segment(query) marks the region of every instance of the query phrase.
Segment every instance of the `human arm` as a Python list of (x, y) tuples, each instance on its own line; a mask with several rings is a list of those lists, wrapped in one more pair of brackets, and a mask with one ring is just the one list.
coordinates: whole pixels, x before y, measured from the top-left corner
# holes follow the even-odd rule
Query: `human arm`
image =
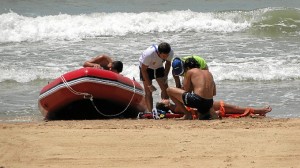
[(214, 87), (213, 92), (213, 96), (216, 96), (216, 85), (214, 81), (213, 82)]
[(171, 61), (166, 60), (165, 66), (164, 70), (165, 68), (164, 75), (165, 83), (167, 83), (168, 76), (170, 69), (171, 65)]
[(181, 84), (180, 77), (173, 74), (172, 73), (175, 83), (175, 84), (177, 88), (181, 88)]
[(165, 76), (168, 76), (170, 69), (171, 65), (171, 61), (169, 61), (167, 60), (165, 64), (165, 72), (164, 70)]

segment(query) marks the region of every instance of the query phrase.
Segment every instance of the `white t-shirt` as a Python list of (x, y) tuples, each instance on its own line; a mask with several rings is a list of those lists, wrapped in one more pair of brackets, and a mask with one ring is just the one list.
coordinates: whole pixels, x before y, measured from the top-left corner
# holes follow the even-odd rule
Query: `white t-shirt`
[[(145, 65), (149, 67), (147, 68), (153, 69), (157, 69), (161, 67), (163, 67), (164, 60), (158, 56), (158, 45), (152, 45), (143, 52), (139, 59), (140, 64), (140, 68), (141, 67), (143, 63)], [(169, 55), (166, 60), (169, 61), (171, 61), (173, 57), (174, 53), (172, 49), (171, 50), (169, 54)]]

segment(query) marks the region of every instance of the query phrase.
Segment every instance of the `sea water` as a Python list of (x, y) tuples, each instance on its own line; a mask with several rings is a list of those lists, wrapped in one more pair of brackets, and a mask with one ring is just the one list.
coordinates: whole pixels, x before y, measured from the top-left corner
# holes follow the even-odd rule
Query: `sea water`
[[(38, 109), (37, 104), (39, 93), (44, 86), (64, 73), (80, 68), (84, 61), (101, 54), (111, 55), (114, 59), (123, 61), (124, 67), (122, 74), (131, 78), (139, 79), (138, 60), (142, 52), (151, 45), (166, 42), (170, 43), (175, 52), (176, 58), (193, 54), (202, 56), (208, 63), (209, 69), (213, 74), (217, 87), (217, 95), (214, 99), (241, 106), (263, 107), (269, 105), (274, 109), (267, 115), (276, 118), (288, 118), (300, 117), (299, 109), (300, 93), (300, 0), (278, 0), (266, 1), (254, 0), (250, 1), (242, 0), (188, 0), (184, 1), (180, 0), (103, 0), (99, 1), (89, 0), (68, 0), (64, 1), (48, 0), (13, 0), (0, 0), (0, 122), (29, 122), (35, 120), (41, 120), (42, 116)], [(159, 91), (155, 91), (154, 96), (155, 102), (160, 100)], [(170, 73), (168, 80), (170, 86), (174, 86), (174, 81)]]

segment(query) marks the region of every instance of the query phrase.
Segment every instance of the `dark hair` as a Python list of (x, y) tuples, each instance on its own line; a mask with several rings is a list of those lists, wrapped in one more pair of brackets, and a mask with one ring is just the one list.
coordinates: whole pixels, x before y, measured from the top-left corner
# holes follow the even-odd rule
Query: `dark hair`
[(112, 69), (116, 70), (118, 73), (122, 72), (123, 68), (123, 63), (120, 61), (113, 61), (112, 64)]
[(199, 68), (200, 66), (200, 65), (196, 60), (195, 58), (191, 57), (192, 58), (188, 58), (185, 60), (184, 67), (187, 68), (191, 69), (194, 68)]
[(166, 112), (170, 111), (169, 110), (168, 106), (167, 108), (165, 104), (161, 102), (157, 102), (156, 105), (156, 109), (161, 110)]
[(160, 43), (158, 47), (159, 54), (160, 53), (165, 54), (169, 54), (171, 50), (171, 48), (169, 44), (165, 42), (161, 43)]

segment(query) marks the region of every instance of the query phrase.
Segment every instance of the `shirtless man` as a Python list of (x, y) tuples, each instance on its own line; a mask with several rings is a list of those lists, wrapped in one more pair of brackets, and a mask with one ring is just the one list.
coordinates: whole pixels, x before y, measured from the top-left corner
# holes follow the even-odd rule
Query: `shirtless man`
[(195, 108), (199, 111), (200, 115), (199, 119), (204, 120), (212, 119), (211, 112), (214, 112), (213, 107), (213, 96), (216, 95), (216, 88), (214, 80), (212, 74), (207, 70), (203, 70), (199, 69), (199, 65), (197, 61), (193, 58), (188, 58), (185, 62), (184, 70), (185, 76), (183, 82), (183, 89), (173, 87), (167, 88), (167, 92), (171, 99), (175, 104), (177, 106), (178, 110), (184, 112), (185, 116), (184, 119), (191, 119), (191, 113), (189, 113), (185, 107), (186, 106), (190, 107)]
[(89, 60), (85, 62), (84, 61), (83, 67), (92, 67), (101, 69), (108, 70), (112, 71), (116, 73), (121, 73), (123, 69), (123, 63), (120, 61), (113, 61), (109, 56), (105, 55), (100, 55), (96, 57)]

